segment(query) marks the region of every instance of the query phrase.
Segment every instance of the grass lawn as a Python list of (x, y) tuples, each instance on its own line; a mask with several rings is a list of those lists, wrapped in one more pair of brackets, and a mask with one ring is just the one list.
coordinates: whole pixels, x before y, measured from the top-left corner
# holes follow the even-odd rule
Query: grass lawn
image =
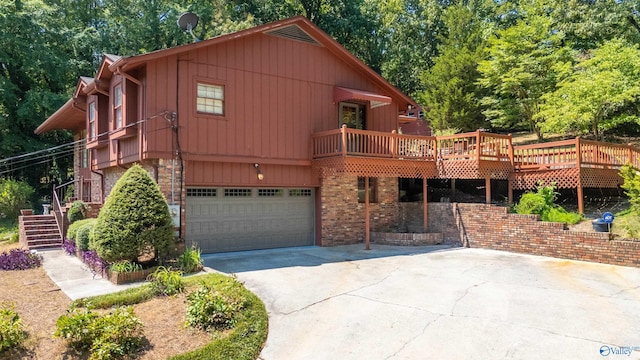
[[(185, 277), (186, 291), (179, 295), (168, 297), (153, 297), (149, 284), (117, 293), (80, 300), (75, 303), (81, 307), (89, 303), (94, 307), (107, 309), (116, 305), (133, 304), (135, 314), (144, 324), (145, 347), (138, 359), (256, 359), (261, 350), (267, 335), (267, 314), (263, 303), (234, 278), (220, 274), (206, 274)], [(29, 336), (22, 349), (0, 353), (0, 359), (88, 359), (88, 354), (78, 354), (73, 350), (68, 349), (64, 341), (52, 336), (56, 328), (56, 320), (68, 310), (71, 300), (58, 289), (42, 268), (20, 271), (0, 271), (0, 283), (2, 287), (0, 294), (0, 302), (13, 302)], [(231, 330), (207, 332), (186, 327), (186, 294), (196, 290), (203, 282), (209, 284), (219, 291), (243, 304), (243, 308), (236, 316), (237, 324)], [(10, 245), (5, 241), (0, 243), (0, 252), (20, 246), (16, 243)]]

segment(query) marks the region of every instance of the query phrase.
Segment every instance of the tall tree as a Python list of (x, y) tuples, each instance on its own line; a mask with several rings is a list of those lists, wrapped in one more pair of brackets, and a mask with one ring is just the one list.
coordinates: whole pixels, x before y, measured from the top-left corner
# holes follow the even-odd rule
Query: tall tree
[(538, 116), (542, 120), (541, 129), (546, 132), (576, 132), (580, 134), (592, 133), (597, 140), (604, 131), (629, 123), (640, 124), (640, 119), (637, 106), (630, 106), (637, 104), (640, 97), (640, 51), (637, 45), (629, 45), (619, 38), (606, 42), (603, 46), (595, 50), (576, 65), (575, 70), (570, 77), (561, 82), (557, 90), (544, 96), (545, 101)]
[(447, 8), (443, 17), (445, 33), (441, 36), (441, 44), (438, 48), (440, 54), (433, 59), (435, 64), (432, 68), (422, 74), (421, 83), (424, 90), (418, 97), (419, 101), (428, 108), (427, 116), (433, 129), (437, 131), (452, 129), (459, 131), (471, 131), (487, 125), (486, 120), (481, 111), (480, 99), (484, 90), (476, 83), (481, 74), (477, 71), (478, 62), (485, 58), (484, 45), (493, 25), (490, 9), (494, 8), (494, 1), (485, 1), (479, 0), (460, 3)]
[(550, 9), (545, 0), (528, 0), (520, 5), (521, 16), (514, 25), (499, 31), (488, 40), (488, 59), (480, 62), (478, 68), (482, 76), (478, 82), (490, 92), (482, 100), (482, 104), (486, 106), (484, 113), (494, 127), (510, 130), (527, 128), (542, 139), (539, 123), (542, 119), (538, 115), (543, 95), (554, 90), (557, 83), (569, 74), (573, 57), (570, 49), (563, 44), (564, 34), (553, 27), (548, 14)]
[[(84, 57), (75, 55), (86, 51), (85, 44), (89, 33), (84, 31), (84, 26), (64, 22), (64, 11), (55, 4), (50, 5), (40, 0), (30, 0), (18, 1), (0, 0), (0, 28), (4, 30), (0, 42), (0, 158), (7, 158), (43, 149), (71, 140), (70, 134), (63, 131), (54, 132), (41, 136), (36, 136), (32, 131), (64, 103), (81, 70), (91, 68), (91, 55)], [(49, 191), (49, 185), (39, 183), (44, 178), (59, 181), (66, 179), (67, 170), (71, 163), (71, 157), (52, 160), (26, 161), (9, 168), (15, 171), (6, 174), (16, 178), (25, 179), (42, 194)]]
[(382, 26), (379, 33), (384, 43), (384, 59), (382, 67), (382, 75), (394, 85), (404, 92), (412, 96), (417, 96), (421, 89), (420, 75), (433, 65), (432, 58), (437, 55), (438, 38), (437, 34), (441, 33), (444, 25), (441, 18), (444, 8), (449, 5), (449, 1), (439, 0), (391, 0), (391, 1), (378, 1), (378, 10), (382, 15)]

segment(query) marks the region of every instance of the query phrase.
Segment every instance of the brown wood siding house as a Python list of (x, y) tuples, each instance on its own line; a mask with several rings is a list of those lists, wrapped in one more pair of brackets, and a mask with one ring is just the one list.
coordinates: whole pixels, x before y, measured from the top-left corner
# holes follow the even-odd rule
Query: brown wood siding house
[[(36, 134), (60, 128), (73, 130), (77, 138), (85, 137), (89, 163), (76, 162), (76, 178), (84, 189), (84, 201), (102, 202), (120, 176), (134, 163), (141, 163), (158, 182), (170, 205), (180, 209), (180, 234), (189, 244), (197, 244), (205, 253), (301, 245), (329, 245), (363, 241), (364, 232), (364, 210), (358, 202), (358, 180), (356, 172), (345, 175), (326, 174), (314, 165), (312, 142), (314, 134), (339, 129), (343, 124), (356, 129), (389, 133), (398, 129), (401, 122), (410, 121), (405, 115), (416, 104), (305, 18), (296, 17), (191, 44), (130, 57), (105, 55), (94, 78), (81, 78), (73, 98), (39, 127)], [(376, 199), (372, 199), (384, 218), (384, 208), (397, 201), (397, 176), (376, 183)], [(382, 223), (394, 220), (392, 210)], [(78, 158), (84, 150), (78, 149)]]

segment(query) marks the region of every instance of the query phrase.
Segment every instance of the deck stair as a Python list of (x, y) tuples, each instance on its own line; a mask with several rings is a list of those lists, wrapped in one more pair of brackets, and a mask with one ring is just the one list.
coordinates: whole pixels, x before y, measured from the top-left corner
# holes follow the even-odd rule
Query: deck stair
[(52, 215), (29, 215), (19, 217), (20, 241), (22, 244), (30, 249), (60, 247), (62, 243), (62, 239), (59, 232), (55, 217)]

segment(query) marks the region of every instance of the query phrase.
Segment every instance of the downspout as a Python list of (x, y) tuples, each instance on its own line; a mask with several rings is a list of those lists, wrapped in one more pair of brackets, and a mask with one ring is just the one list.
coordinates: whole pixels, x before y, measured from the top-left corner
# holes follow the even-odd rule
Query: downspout
[(92, 170), (91, 169), (91, 173), (93, 173), (99, 176), (100, 176), (100, 187), (101, 185), (100, 192), (100, 203), (103, 204), (104, 202), (104, 173)]

